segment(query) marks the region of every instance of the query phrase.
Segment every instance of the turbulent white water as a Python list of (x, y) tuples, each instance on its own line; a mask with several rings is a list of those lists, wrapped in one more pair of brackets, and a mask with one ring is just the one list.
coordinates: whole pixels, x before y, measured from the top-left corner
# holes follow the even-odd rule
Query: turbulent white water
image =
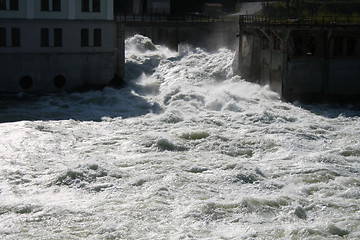
[(24, 95), (13, 98), (2, 96), (0, 106), (0, 165), (0, 239), (360, 239), (360, 124), (358, 106), (342, 106), (325, 104), (311, 105), (283, 103), (278, 95), (263, 87), (243, 81), (239, 76), (232, 76), (231, 65), (234, 53), (225, 49), (212, 53), (182, 45), (177, 54), (159, 46), (154, 46), (148, 38), (135, 36), (126, 41), (126, 64), (128, 87), (118, 90), (110, 88), (99, 91), (51, 95), (36, 98)]

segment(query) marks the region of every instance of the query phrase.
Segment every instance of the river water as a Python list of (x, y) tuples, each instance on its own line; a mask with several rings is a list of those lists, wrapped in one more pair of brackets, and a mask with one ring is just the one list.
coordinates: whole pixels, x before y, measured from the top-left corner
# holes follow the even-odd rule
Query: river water
[(175, 53), (161, 46), (154, 46), (149, 39), (138, 35), (126, 40), (126, 66), (128, 86), (122, 89), (107, 88), (102, 91), (91, 91), (79, 93), (60, 93), (38, 97), (23, 94), (1, 97), (0, 118), (0, 235), (1, 239), (360, 239), (360, 137), (359, 106), (351, 105), (285, 103), (267, 87), (246, 82), (238, 76), (233, 76), (231, 66), (234, 53), (224, 48), (211, 53), (184, 45)]

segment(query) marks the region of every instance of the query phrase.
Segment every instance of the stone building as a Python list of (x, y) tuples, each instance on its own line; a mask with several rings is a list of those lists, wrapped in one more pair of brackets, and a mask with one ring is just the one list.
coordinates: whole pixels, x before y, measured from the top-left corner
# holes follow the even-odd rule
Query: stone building
[(40, 92), (44, 91), (48, 92), (60, 90), (72, 90), (87, 85), (101, 86), (109, 83), (119, 71), (115, 65), (115, 23), (113, 19), (113, 0), (0, 0), (0, 82), (0, 92), (14, 92), (25, 91)]

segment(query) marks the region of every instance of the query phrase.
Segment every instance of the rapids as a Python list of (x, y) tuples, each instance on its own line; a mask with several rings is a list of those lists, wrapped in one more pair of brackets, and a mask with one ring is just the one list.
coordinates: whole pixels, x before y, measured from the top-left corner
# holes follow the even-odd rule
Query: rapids
[(358, 105), (350, 105), (285, 103), (267, 87), (246, 82), (239, 76), (233, 76), (231, 65), (235, 54), (226, 48), (211, 52), (181, 44), (178, 52), (173, 52), (162, 46), (155, 45), (146, 37), (137, 35), (126, 40), (126, 73), (128, 85), (122, 89), (105, 88), (101, 91), (60, 93), (44, 96), (21, 94), (14, 96), (2, 96), (0, 100), (0, 239), (360, 239), (360, 126)]

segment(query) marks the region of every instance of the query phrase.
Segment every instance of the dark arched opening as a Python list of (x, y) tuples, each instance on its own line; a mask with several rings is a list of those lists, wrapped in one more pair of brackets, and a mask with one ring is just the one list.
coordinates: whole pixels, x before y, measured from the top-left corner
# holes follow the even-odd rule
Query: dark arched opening
[(61, 75), (58, 75), (54, 77), (53, 82), (54, 86), (59, 89), (63, 88), (65, 86), (66, 82), (66, 81), (65, 77)]
[(29, 76), (23, 76), (20, 80), (20, 87), (25, 90), (27, 90), (31, 88), (33, 84), (33, 79)]

